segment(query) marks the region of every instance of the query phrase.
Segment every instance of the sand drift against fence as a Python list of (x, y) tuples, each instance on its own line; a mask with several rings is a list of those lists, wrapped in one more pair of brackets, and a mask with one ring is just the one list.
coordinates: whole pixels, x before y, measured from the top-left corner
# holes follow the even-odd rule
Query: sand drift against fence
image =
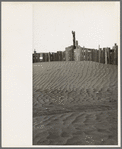
[(107, 65), (100, 63), (89, 61), (78, 61), (80, 62), (71, 61), (69, 62), (50, 62), (34, 63), (33, 66), (33, 144), (36, 145), (117, 145), (117, 112), (118, 90), (118, 65)]

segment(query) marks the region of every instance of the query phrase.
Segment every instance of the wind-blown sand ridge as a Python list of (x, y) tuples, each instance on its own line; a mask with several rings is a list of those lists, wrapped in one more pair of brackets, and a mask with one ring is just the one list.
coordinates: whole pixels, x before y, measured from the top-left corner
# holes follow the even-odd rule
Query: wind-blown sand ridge
[(52, 62), (34, 63), (33, 66), (33, 141), (34, 145), (117, 145), (117, 110), (118, 88), (118, 65), (107, 65), (95, 62), (87, 61), (81, 61), (79, 62), (71, 61), (69, 62)]

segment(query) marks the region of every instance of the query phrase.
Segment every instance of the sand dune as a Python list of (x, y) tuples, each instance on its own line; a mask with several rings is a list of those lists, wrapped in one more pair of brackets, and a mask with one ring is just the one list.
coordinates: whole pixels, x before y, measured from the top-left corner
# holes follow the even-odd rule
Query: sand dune
[(118, 80), (117, 75), (118, 67), (115, 65), (107, 65), (94, 62), (86, 61), (79, 62), (54, 62), (34, 63), (33, 66), (33, 144), (36, 145), (113, 145), (117, 144), (117, 104)]

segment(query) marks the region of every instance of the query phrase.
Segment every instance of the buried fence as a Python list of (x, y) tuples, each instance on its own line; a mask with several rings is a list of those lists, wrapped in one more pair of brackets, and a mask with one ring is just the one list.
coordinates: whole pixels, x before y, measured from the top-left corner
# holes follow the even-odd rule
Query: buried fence
[(83, 47), (77, 46), (79, 45), (77, 45), (74, 50), (74, 48), (75, 47), (71, 46), (65, 49), (65, 51), (57, 51), (55, 54), (54, 52), (52, 53), (48, 52), (50, 53), (38, 53), (34, 52), (33, 57), (33, 62), (42, 62), (59, 61), (92, 61), (101, 63), (108, 64), (118, 65), (118, 46), (115, 44), (111, 50), (108, 46), (107, 48), (91, 49)]
[[(108, 64), (118, 65), (118, 46), (115, 44), (113, 48), (111, 50), (109, 47), (105, 48), (101, 49), (103, 48), (95, 49), (89, 49), (84, 47), (76, 46), (76, 48), (72, 51), (71, 47), (68, 49), (67, 47), (66, 52), (66, 61), (74, 60), (75, 61), (92, 61), (101, 63)], [(73, 56), (73, 58), (70, 57)], [(72, 54), (73, 53), (75, 54)]]

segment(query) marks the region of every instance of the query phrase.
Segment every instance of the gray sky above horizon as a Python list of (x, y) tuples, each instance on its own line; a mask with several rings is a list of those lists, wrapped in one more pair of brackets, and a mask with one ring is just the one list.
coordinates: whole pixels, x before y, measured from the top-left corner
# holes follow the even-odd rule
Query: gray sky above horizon
[(104, 47), (112, 47), (115, 43), (119, 44), (120, 36), (120, 3), (118, 2), (36, 2), (38, 3), (33, 3), (33, 51), (34, 49), (38, 52), (49, 52), (64, 51), (66, 46), (67, 47), (73, 44), (72, 35), (71, 31), (75, 31), (76, 35), (76, 41), (77, 39), (80, 46), (84, 46), (88, 48), (98, 48), (98, 45), (103, 48)]

